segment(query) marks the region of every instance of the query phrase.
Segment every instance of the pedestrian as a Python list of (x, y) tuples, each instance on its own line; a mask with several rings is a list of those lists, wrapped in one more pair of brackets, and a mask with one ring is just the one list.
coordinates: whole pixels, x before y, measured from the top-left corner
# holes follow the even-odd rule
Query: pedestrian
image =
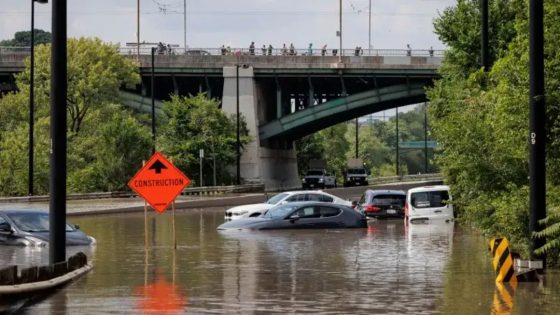
[(296, 54), (295, 52), (295, 48), (292, 42), (290, 45), (290, 55), (294, 55)]
[(429, 56), (432, 57), (434, 56), (434, 51), (432, 46), (430, 46), (429, 52)]
[(261, 47), (262, 53), (262, 55), (266, 55), (266, 51), (267, 51), (266, 45), (263, 44), (262, 49)]
[(407, 56), (411, 56), (411, 48), (410, 44), (407, 44)]
[(226, 55), (231, 55), (232, 54), (231, 47), (229, 46), (227, 46), (226, 53)]
[(288, 51), (285, 42), (283, 45), (282, 51), (282, 55), (287, 55), (288, 53)]
[(270, 44), (269, 43), (268, 50), (268, 54), (269, 56), (272, 55), (273, 46)]
[(359, 56), (360, 52), (360, 47), (358, 46), (356, 46), (354, 56)]
[(165, 50), (165, 47), (162, 42), (159, 42), (157, 48), (157, 54), (163, 54)]
[(312, 43), (309, 43), (308, 50), (308, 54), (309, 56), (313, 55)]
[(226, 55), (226, 50), (225, 45), (222, 45), (221, 48), (221, 55)]
[(323, 56), (327, 55), (326, 54), (327, 48), (327, 44), (326, 44), (322, 47), (321, 54)]
[(250, 55), (255, 55), (255, 47), (254, 42), (251, 42), (250, 47), (249, 45), (249, 49)]
[(173, 53), (172, 49), (170, 44), (167, 44), (167, 53), (168, 55), (172, 55)]

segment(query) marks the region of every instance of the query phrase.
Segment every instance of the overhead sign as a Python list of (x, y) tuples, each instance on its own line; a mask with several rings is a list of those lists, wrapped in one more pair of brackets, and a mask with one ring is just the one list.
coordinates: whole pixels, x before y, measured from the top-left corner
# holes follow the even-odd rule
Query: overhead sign
[(149, 160), (136, 174), (129, 182), (128, 186), (149, 203), (157, 212), (162, 213), (166, 210), (169, 205), (182, 191), (192, 181), (169, 161), (160, 152), (156, 152)]

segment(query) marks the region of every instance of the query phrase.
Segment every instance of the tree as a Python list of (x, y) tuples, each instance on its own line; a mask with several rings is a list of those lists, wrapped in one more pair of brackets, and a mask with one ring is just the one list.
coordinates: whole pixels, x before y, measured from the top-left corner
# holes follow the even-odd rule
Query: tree
[[(218, 100), (209, 98), (203, 93), (195, 96), (184, 97), (173, 95), (170, 101), (164, 102), (163, 110), (167, 117), (167, 121), (161, 125), (156, 147), (172, 160), (175, 165), (186, 173), (192, 179), (198, 179), (200, 174), (199, 165), (199, 150), (204, 148), (206, 160), (216, 160), (217, 183), (230, 183), (232, 178), (228, 171), (236, 160), (236, 115), (227, 116), (219, 107)], [(242, 116), (240, 121), (241, 129), (241, 142), (242, 148), (251, 140), (244, 120)], [(205, 172), (205, 182), (209, 182), (212, 173)], [(213, 168), (213, 163), (206, 165)]]
[[(116, 46), (104, 43), (99, 39), (78, 38), (80, 39), (70, 39), (67, 44), (68, 48), (68, 91), (67, 95), (68, 125), (68, 131), (72, 134), (78, 133), (88, 112), (95, 108), (101, 108), (105, 105), (119, 100), (118, 92), (121, 86), (132, 87), (141, 81), (135, 62), (119, 55)], [(36, 48), (35, 69), (35, 85), (37, 97), (47, 99), (50, 92), (50, 45), (43, 45)], [(29, 85), (30, 70), (28, 58), (25, 62), (26, 70), (16, 77), (18, 87), (21, 89)]]
[[(20, 31), (16, 32), (13, 39), (0, 41), (0, 46), (28, 47), (31, 46), (31, 31)], [(34, 29), (34, 41), (36, 45), (40, 44), (44, 44), (51, 43), (52, 37), (51, 33), (40, 29)]]
[[(442, 40), (452, 48), (446, 56), (441, 71), (442, 78), (427, 92), (431, 103), (429, 110), (434, 135), (442, 149), (437, 159), (448, 182), (452, 187), (460, 221), (479, 228), (488, 235), (509, 237), (515, 250), (526, 253), (531, 236), (528, 231), (528, 147), (527, 143), (528, 129), (528, 9), (525, 1), (492, 1), (491, 16), (494, 16), (494, 53), (495, 62), (490, 72), (485, 73), (477, 67), (476, 48), (464, 46), (469, 41), (463, 38), (465, 30), (470, 29), (478, 1), (463, 0), (435, 21), (436, 31)], [(557, 35), (560, 30), (560, 5), (556, 2), (545, 2), (545, 83), (547, 114), (546, 138), (547, 142), (547, 204), (550, 209), (558, 209), (560, 202), (554, 195), (560, 184), (560, 143), (557, 139), (560, 135), (560, 81), (556, 78), (560, 68), (560, 54), (557, 47), (560, 42)], [(557, 244), (551, 243), (547, 250), (560, 248)], [(556, 236), (553, 228), (546, 231), (551, 236)], [(555, 223), (554, 214), (546, 222)], [(464, 52), (465, 59), (459, 58), (458, 52)]]
[[(119, 105), (118, 89), (122, 85), (139, 83), (139, 77), (135, 64), (119, 55), (115, 46), (106, 44), (97, 39), (69, 39), (68, 78), (68, 115), (70, 119), (68, 138), (68, 149), (67, 178), (69, 192), (82, 192), (119, 189), (124, 189), (128, 180), (140, 165), (142, 160), (149, 157), (151, 139), (149, 129), (139, 123), (137, 118)], [(0, 193), (6, 195), (21, 195), (26, 194), (28, 133), (29, 60), (25, 60), (26, 69), (16, 77), (19, 92), (5, 95), (0, 101), (0, 165), (10, 165), (9, 169), (0, 170)], [(35, 151), (34, 186), (37, 194), (44, 194), (48, 192), (49, 166), (48, 157), (50, 142), (49, 136), (50, 45), (38, 46), (35, 68)]]

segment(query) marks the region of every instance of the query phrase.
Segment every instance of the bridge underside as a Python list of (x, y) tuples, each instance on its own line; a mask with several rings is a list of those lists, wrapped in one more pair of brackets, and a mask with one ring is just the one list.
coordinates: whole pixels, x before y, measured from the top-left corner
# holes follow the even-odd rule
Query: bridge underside
[(279, 140), (284, 141), (292, 141), (326, 128), (348, 120), (384, 110), (426, 101), (425, 90), (426, 83), (412, 83), (410, 84), (401, 84), (384, 87), (366, 91), (347, 96), (337, 98), (323, 103), (310, 106), (259, 126), (259, 136), (262, 144), (271, 141)]

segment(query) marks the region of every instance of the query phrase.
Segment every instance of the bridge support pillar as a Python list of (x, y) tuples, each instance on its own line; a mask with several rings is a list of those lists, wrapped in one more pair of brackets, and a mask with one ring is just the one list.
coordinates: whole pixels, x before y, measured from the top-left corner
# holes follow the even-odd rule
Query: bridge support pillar
[[(259, 125), (265, 121), (267, 107), (276, 109), (276, 105), (269, 107), (266, 103), (270, 98), (255, 84), (253, 67), (244, 68), (239, 66), (239, 111), (245, 118), (252, 141), (246, 145), (241, 157), (240, 166), (240, 176), (244, 182), (262, 181), (265, 185), (265, 189), (269, 191), (300, 188), (301, 184), (298, 175), (296, 154), (293, 145), (286, 149), (261, 146), (259, 136)], [(222, 102), (222, 109), (229, 114), (236, 114), (237, 96), (236, 81), (237, 83), (236, 67), (223, 67), (224, 82)], [(235, 165), (231, 168), (235, 171)], [(271, 99), (276, 100), (276, 96)]]

